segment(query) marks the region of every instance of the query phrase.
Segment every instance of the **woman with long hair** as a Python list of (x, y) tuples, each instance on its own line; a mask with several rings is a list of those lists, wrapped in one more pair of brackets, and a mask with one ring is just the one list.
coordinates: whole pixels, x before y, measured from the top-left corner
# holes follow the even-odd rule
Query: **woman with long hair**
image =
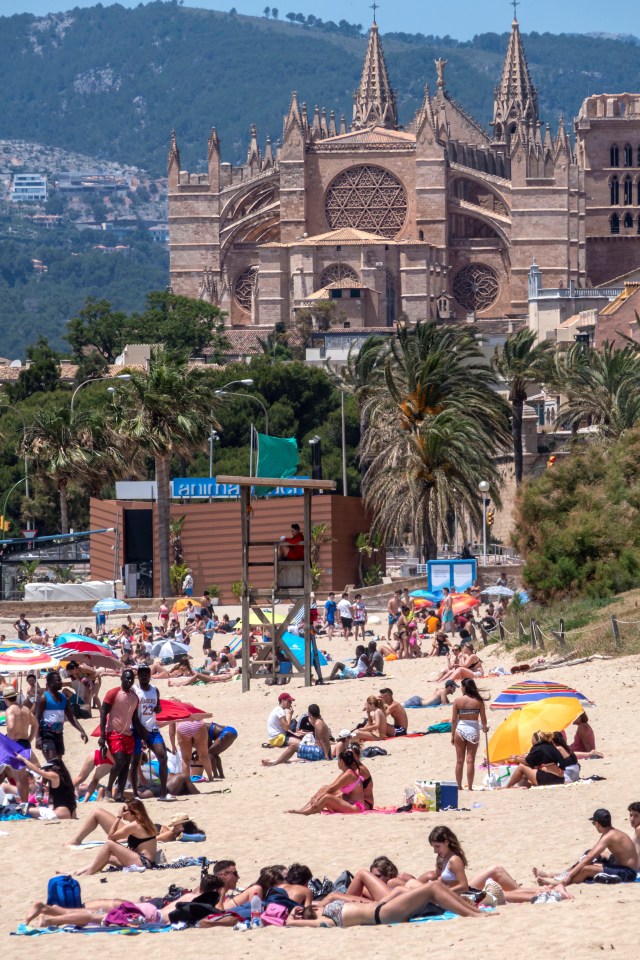
[(456, 763), (455, 772), (458, 789), (462, 789), (462, 775), (466, 759), (467, 788), (472, 791), (475, 771), (475, 760), (480, 739), (480, 726), (485, 733), (488, 729), (487, 724), (485, 705), (485, 699), (478, 689), (474, 679), (466, 678), (461, 681), (461, 696), (456, 698), (453, 703), (451, 741), (456, 751)]
[(532, 748), (527, 755), (518, 756), (513, 759), (519, 764), (506, 785), (500, 789), (508, 789), (521, 785), (525, 787), (553, 785), (561, 785), (565, 782), (562, 764), (564, 758), (553, 741), (553, 734), (543, 731), (536, 731), (532, 737)]
[(324, 786), (317, 792), (305, 806), (298, 810), (292, 810), (288, 812), (304, 815), (312, 815), (326, 810), (336, 813), (350, 814), (363, 812), (366, 808), (364, 801), (363, 784), (364, 779), (359, 761), (353, 751), (345, 750), (338, 759), (339, 774), (332, 783)]
[(354, 732), (354, 738), (359, 741), (376, 741), (388, 739), (395, 735), (395, 729), (393, 725), (388, 722), (384, 707), (383, 701), (378, 697), (371, 695), (366, 698), (364, 708), (367, 714), (367, 721), (364, 726)]
[[(77, 800), (74, 786), (69, 772), (61, 758), (57, 757), (40, 767), (30, 760), (25, 759), (25, 765), (34, 773), (38, 775), (48, 783), (49, 806), (58, 819), (76, 819)], [(27, 805), (26, 811), (31, 817), (36, 819), (40, 818), (40, 807)]]
[[(152, 868), (155, 862), (158, 831), (150, 818), (142, 801), (134, 799), (124, 803), (120, 815), (113, 818), (113, 822), (107, 832), (107, 838), (91, 864), (76, 873), (77, 876), (99, 873), (105, 866), (112, 864), (129, 870)], [(80, 843), (97, 824), (105, 828), (104, 810), (94, 812), (75, 839), (75, 843)], [(121, 841), (126, 841), (127, 847), (123, 846)]]
[(472, 644), (468, 643), (464, 652), (461, 652), (458, 664), (445, 674), (441, 679), (448, 680), (459, 681), (465, 679), (474, 679), (483, 675), (483, 666), (481, 660), (475, 651)]

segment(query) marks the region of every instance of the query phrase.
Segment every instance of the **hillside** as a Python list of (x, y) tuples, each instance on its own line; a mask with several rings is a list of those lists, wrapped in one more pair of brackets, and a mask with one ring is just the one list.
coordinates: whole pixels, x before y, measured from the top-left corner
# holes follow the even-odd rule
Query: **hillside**
[[(246, 152), (249, 125), (256, 121), (261, 137), (279, 137), (292, 88), (296, 87), (302, 100), (350, 115), (352, 92), (359, 78), (366, 40), (346, 28), (332, 30), (285, 21), (285, 7), (277, 21), (188, 8), (172, 3), (155, 2), (129, 10), (116, 6), (79, 9), (42, 18), (26, 15), (0, 18), (0, 84), (5, 92), (1, 135), (6, 138), (29, 139), (148, 169), (155, 176), (164, 174), (170, 129), (176, 127), (185, 166), (195, 170), (205, 162), (208, 131), (215, 124), (222, 139), (225, 159), (239, 162)], [(596, 91), (640, 90), (640, 61), (636, 39), (530, 33), (524, 38), (533, 78), (540, 88), (541, 115), (554, 123), (560, 113), (573, 118), (585, 96)], [(402, 34), (383, 35), (392, 82), (398, 91), (401, 121), (408, 122), (419, 104), (426, 81), (434, 82), (433, 58), (442, 55), (448, 60), (447, 81), (451, 94), (484, 123), (490, 120), (494, 85), (498, 80), (507, 40), (507, 35), (484, 34), (463, 45), (451, 39)]]

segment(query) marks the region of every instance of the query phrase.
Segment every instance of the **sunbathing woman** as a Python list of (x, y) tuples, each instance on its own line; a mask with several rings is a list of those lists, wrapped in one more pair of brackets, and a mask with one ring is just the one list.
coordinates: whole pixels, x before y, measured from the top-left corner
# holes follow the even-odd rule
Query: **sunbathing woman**
[(391, 738), (395, 735), (395, 729), (393, 724), (389, 723), (384, 708), (384, 704), (382, 700), (376, 696), (370, 695), (365, 702), (364, 708), (367, 713), (368, 720), (363, 727), (355, 731), (353, 735), (356, 740), (361, 741), (376, 741), (385, 740)]
[(544, 891), (539, 888), (523, 889), (512, 876), (501, 866), (497, 865), (476, 875), (469, 882), (466, 875), (467, 859), (456, 835), (447, 826), (440, 826), (433, 829), (429, 836), (429, 842), (437, 856), (435, 870), (426, 872), (417, 879), (421, 883), (436, 879), (460, 895), (465, 894), (472, 890), (489, 894), (493, 901), (499, 905), (505, 903), (529, 903), (543, 892), (552, 894), (554, 900), (572, 899), (562, 885), (547, 886)]
[(483, 667), (482, 662), (474, 650), (472, 644), (466, 644), (466, 653), (461, 654), (458, 665), (449, 671), (442, 679), (447, 680), (459, 681), (463, 679), (474, 679), (483, 676)]
[(453, 645), (447, 657), (447, 666), (435, 679), (436, 682), (440, 682), (446, 679), (450, 679), (455, 670), (460, 667), (464, 656), (459, 645)]
[(366, 809), (374, 809), (374, 804), (373, 785), (372, 776), (368, 768), (362, 763), (361, 756), (361, 745), (356, 741), (351, 741), (348, 747), (353, 753), (360, 765), (360, 772), (363, 778), (362, 786), (363, 790), (364, 802)]
[(226, 909), (231, 910), (251, 902), (252, 897), (257, 896), (264, 901), (269, 890), (276, 887), (286, 879), (287, 873), (287, 867), (281, 865), (273, 865), (262, 868), (256, 882), (250, 885), (240, 892), (236, 893), (230, 893), (225, 897), (224, 905)]
[(341, 927), (388, 924), (407, 922), (412, 918), (418, 916), (433, 904), (464, 917), (475, 918), (487, 917), (492, 915), (480, 913), (476, 907), (471, 905), (438, 881), (432, 881), (408, 890), (398, 889), (389, 893), (384, 901), (367, 903), (349, 902), (339, 899), (325, 905), (321, 914), (314, 919), (301, 919), (296, 915), (300, 912), (295, 910), (286, 923), (293, 926), (324, 927), (330, 926)]
[[(107, 864), (114, 864), (123, 867), (137, 867), (141, 868), (153, 867), (157, 850), (157, 829), (150, 819), (145, 807), (141, 801), (135, 799), (125, 803), (119, 816), (113, 818), (113, 822), (107, 831), (107, 839), (90, 865), (77, 872), (77, 876), (99, 873)], [(105, 829), (106, 822), (105, 817), (111, 817), (106, 811), (99, 810), (91, 814), (87, 822), (74, 839), (74, 843), (79, 844), (98, 825)], [(122, 839), (127, 842), (126, 848), (121, 843)]]
[(484, 699), (478, 689), (474, 680), (468, 678), (461, 681), (461, 696), (455, 699), (453, 703), (451, 741), (456, 751), (456, 764), (455, 771), (458, 788), (462, 790), (462, 775), (466, 757), (467, 788), (472, 791), (475, 771), (475, 760), (480, 738), (480, 725), (486, 733), (487, 723)]
[(359, 762), (352, 750), (345, 750), (337, 761), (340, 772), (337, 778), (331, 783), (322, 787), (302, 809), (287, 812), (305, 815), (311, 815), (326, 810), (337, 813), (351, 814), (364, 812), (366, 808), (364, 802), (363, 783), (364, 779)]
[(405, 886), (409, 880), (415, 880), (408, 874), (400, 875), (395, 864), (385, 856), (380, 856), (373, 861), (369, 869), (359, 869), (348, 887), (345, 895), (338, 893), (331, 894), (322, 901), (323, 905), (332, 900), (341, 899), (351, 899), (380, 901), (385, 899), (391, 890)]
[(518, 766), (511, 776), (508, 782), (502, 789), (507, 789), (519, 786), (530, 787), (549, 785), (562, 785), (565, 781), (562, 767), (563, 757), (552, 741), (552, 734), (541, 731), (537, 731), (532, 737), (532, 750), (525, 756), (520, 756), (515, 758), (518, 762)]
[(600, 759), (604, 757), (603, 753), (596, 751), (595, 746), (595, 734), (589, 722), (587, 714), (584, 712), (573, 722), (576, 730), (573, 742), (570, 748), (575, 754), (578, 760), (585, 759)]

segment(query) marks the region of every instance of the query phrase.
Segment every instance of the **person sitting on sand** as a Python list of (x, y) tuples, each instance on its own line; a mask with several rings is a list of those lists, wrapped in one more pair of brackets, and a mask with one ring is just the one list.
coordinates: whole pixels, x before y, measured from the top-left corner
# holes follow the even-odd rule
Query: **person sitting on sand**
[(382, 699), (371, 694), (365, 701), (364, 708), (367, 714), (367, 720), (364, 726), (354, 731), (354, 739), (361, 741), (376, 741), (389, 739), (395, 736), (395, 728), (393, 723), (389, 722), (386, 715)]
[[(288, 762), (293, 759), (311, 761), (332, 760), (332, 755), (329, 729), (321, 715), (319, 706), (315, 704), (310, 704), (307, 709), (307, 715), (309, 723), (312, 728), (312, 733), (306, 733), (301, 742), (297, 741), (287, 746), (275, 760), (262, 760), (262, 766), (273, 766)], [(312, 737), (312, 740), (307, 740), (307, 737)]]
[(628, 806), (629, 820), (630, 824), (634, 832), (634, 842), (640, 858), (640, 802), (633, 802)]
[(475, 771), (475, 760), (480, 738), (480, 726), (486, 734), (488, 730), (484, 698), (478, 689), (473, 679), (464, 679), (461, 684), (461, 695), (453, 703), (452, 718), (451, 741), (456, 751), (456, 781), (460, 790), (462, 789), (462, 775), (466, 758), (467, 788), (472, 791)]
[(302, 739), (301, 733), (292, 726), (293, 720), (293, 704), (296, 700), (286, 691), (280, 694), (278, 698), (278, 705), (271, 712), (267, 720), (267, 743), (272, 747), (285, 747), (291, 737), (297, 741)]
[(360, 766), (360, 773), (363, 778), (362, 785), (365, 809), (374, 809), (373, 779), (369, 768), (362, 762), (362, 746), (358, 741), (351, 740), (347, 748), (353, 753)]
[(458, 686), (453, 680), (447, 680), (442, 688), (436, 691), (434, 695), (428, 699), (424, 699), (419, 696), (413, 696), (404, 702), (404, 708), (427, 707), (434, 707), (446, 705), (450, 703), (449, 697), (454, 693)]
[[(463, 679), (474, 679), (483, 676), (483, 668), (482, 661), (475, 652), (472, 644), (467, 642), (465, 646), (464, 651), (460, 653), (458, 665), (453, 667), (442, 679), (451, 679), (455, 681), (459, 681)], [(463, 651), (461, 645), (459, 650)]]
[[(539, 888), (524, 889), (517, 882), (502, 866), (496, 865), (478, 874), (468, 882), (466, 872), (468, 864), (464, 851), (455, 833), (446, 826), (437, 826), (429, 833), (429, 842), (436, 854), (436, 868), (423, 874), (417, 879), (420, 884), (431, 880), (439, 880), (452, 890), (461, 895), (476, 891), (485, 895), (477, 897), (477, 902), (492, 902), (500, 905), (505, 903), (526, 903), (539, 896), (543, 891)], [(562, 885), (556, 883), (545, 888), (548, 900), (572, 899)]]
[(604, 754), (595, 750), (595, 735), (585, 711), (573, 722), (576, 729), (575, 736), (570, 748), (575, 754), (578, 760), (585, 759), (602, 759)]
[(271, 903), (283, 906), (290, 912), (298, 907), (305, 909), (311, 908), (312, 898), (312, 893), (308, 883), (312, 880), (313, 875), (308, 866), (298, 863), (293, 863), (286, 870), (286, 877), (268, 890), (264, 899), (266, 905)]
[(451, 647), (449, 654), (447, 656), (447, 665), (435, 679), (436, 682), (440, 682), (446, 679), (452, 679), (452, 676), (455, 671), (461, 664), (463, 656), (460, 645), (456, 644)]
[(532, 737), (532, 750), (525, 756), (518, 756), (513, 759), (519, 763), (506, 785), (500, 789), (508, 789), (521, 785), (527, 787), (561, 785), (565, 782), (562, 767), (563, 757), (552, 741), (552, 734), (542, 731), (536, 731)]
[(364, 778), (361, 773), (360, 764), (352, 750), (345, 750), (338, 759), (339, 775), (331, 783), (320, 788), (307, 804), (298, 810), (291, 810), (287, 812), (308, 816), (326, 810), (337, 813), (349, 814), (365, 812), (366, 807), (364, 802), (363, 787)]
[(555, 731), (552, 736), (552, 741), (562, 756), (562, 763), (559, 765), (563, 773), (565, 783), (571, 783), (579, 781), (580, 777), (580, 765), (575, 754), (568, 747), (565, 735), (563, 731)]
[(387, 719), (394, 727), (394, 735), (397, 737), (406, 735), (408, 728), (408, 720), (406, 712), (403, 706), (394, 700), (393, 693), (390, 688), (384, 688), (379, 691)]
[[(124, 803), (120, 814), (107, 827), (107, 819), (112, 817), (107, 811), (101, 810), (93, 812), (74, 839), (73, 845), (79, 844), (98, 825), (102, 826), (108, 837), (91, 864), (76, 873), (76, 876), (97, 874), (107, 865), (112, 864), (125, 868), (137, 868), (141, 870), (154, 867), (157, 850), (157, 841), (158, 831), (150, 818), (142, 801), (135, 799)], [(122, 846), (122, 840), (126, 841), (127, 846)]]
[(287, 924), (293, 926), (324, 927), (328, 926), (343, 927), (389, 924), (407, 922), (414, 917), (418, 917), (433, 904), (445, 911), (451, 911), (462, 917), (477, 918), (484, 918), (492, 915), (480, 912), (439, 881), (432, 881), (409, 890), (399, 889), (391, 891), (384, 900), (377, 902), (349, 902), (339, 899), (327, 904), (314, 919), (303, 919), (296, 910), (289, 917)]
[(431, 649), (427, 655), (430, 657), (441, 656), (450, 656), (451, 649), (447, 635), (441, 631), (437, 631), (434, 635)]
[(602, 876), (602, 882), (632, 883), (636, 881), (639, 864), (639, 855), (634, 841), (624, 832), (613, 827), (610, 811), (604, 808), (598, 808), (590, 819), (600, 837), (595, 845), (573, 866), (559, 875), (553, 876), (534, 867), (533, 871), (538, 883), (559, 882), (567, 885), (593, 881)]
[[(68, 819), (76, 819), (76, 813), (77, 803), (75, 791), (69, 772), (61, 758), (58, 757), (46, 763), (42, 767), (25, 758), (24, 762), (27, 768), (48, 782), (49, 807), (59, 820)], [(41, 819), (41, 807), (24, 804), (24, 812), (34, 819)]]
[(370, 662), (365, 647), (360, 644), (355, 648), (355, 655), (352, 666), (347, 665), (343, 662), (337, 661), (334, 665), (328, 680), (331, 681), (338, 679), (357, 679), (368, 675), (370, 667)]

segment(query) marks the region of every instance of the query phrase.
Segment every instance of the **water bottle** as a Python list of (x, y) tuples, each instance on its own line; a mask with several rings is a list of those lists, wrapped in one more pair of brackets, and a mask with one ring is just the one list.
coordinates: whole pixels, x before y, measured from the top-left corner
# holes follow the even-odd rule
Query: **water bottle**
[(256, 894), (251, 898), (250, 911), (250, 923), (251, 927), (256, 927), (261, 926), (262, 902), (261, 898)]

